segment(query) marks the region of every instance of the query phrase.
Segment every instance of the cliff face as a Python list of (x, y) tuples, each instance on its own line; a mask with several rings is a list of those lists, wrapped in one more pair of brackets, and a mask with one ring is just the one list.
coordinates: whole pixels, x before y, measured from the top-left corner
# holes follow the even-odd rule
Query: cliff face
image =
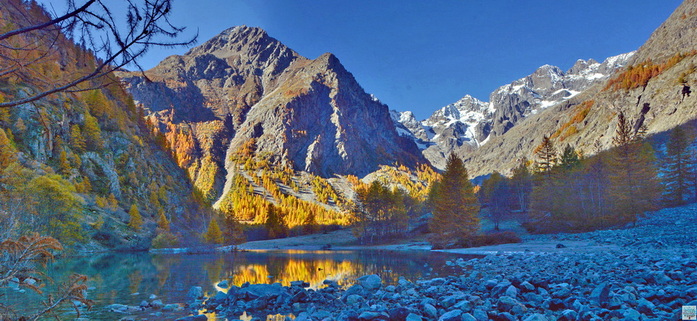
[[(142, 104), (164, 132), (184, 132), (192, 134), (170, 136), (184, 137), (196, 152), (178, 156), (191, 161), (179, 163), (187, 168), (196, 185), (212, 198), (219, 196), (226, 174), (232, 170), (234, 156), (243, 150), (249, 156), (263, 156), (273, 163), (287, 165), (298, 171), (305, 171), (325, 177), (341, 174), (365, 175), (377, 169), (379, 165), (399, 163), (411, 167), (426, 162), (412, 140), (399, 136), (386, 106), (365, 93), (353, 77), (332, 54), (325, 54), (313, 60), (302, 57), (260, 29), (241, 26), (229, 29), (182, 56), (169, 57), (156, 67), (146, 72), (146, 78), (136, 73), (124, 73), (120, 75), (137, 101)], [(176, 148), (182, 144), (181, 140), (171, 139), (170, 143)]]

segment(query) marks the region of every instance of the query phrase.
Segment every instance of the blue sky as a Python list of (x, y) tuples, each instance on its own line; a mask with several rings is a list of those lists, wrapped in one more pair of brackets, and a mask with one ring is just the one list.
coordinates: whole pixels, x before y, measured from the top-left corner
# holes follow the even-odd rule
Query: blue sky
[[(325, 52), (333, 52), (367, 91), (374, 94), (392, 109), (413, 111), (419, 119), (427, 118), (433, 111), (468, 94), (488, 102), (488, 95), (498, 87), (529, 74), (541, 65), (552, 64), (567, 70), (578, 59), (592, 58), (601, 61), (608, 57), (637, 49), (682, 1), (676, 0), (600, 0), (578, 1), (556, 0), (431, 0), (427, 1), (327, 0), (175, 0), (171, 20), (175, 25), (187, 27), (189, 32), (199, 32), (199, 44), (227, 28), (242, 24), (264, 28), (268, 33), (305, 57), (315, 58)], [(152, 50), (141, 62), (145, 68), (152, 67), (167, 56), (187, 52), (185, 48)]]

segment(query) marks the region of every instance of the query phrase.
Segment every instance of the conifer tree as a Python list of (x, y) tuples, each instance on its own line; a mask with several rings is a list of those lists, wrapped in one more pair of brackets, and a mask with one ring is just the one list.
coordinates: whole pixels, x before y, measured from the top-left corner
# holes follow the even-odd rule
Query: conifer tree
[(170, 224), (168, 219), (167, 218), (163, 209), (160, 209), (158, 215), (158, 228), (162, 229), (164, 231), (169, 231), (170, 229)]
[(615, 136), (613, 140), (615, 147), (611, 156), (609, 169), (610, 175), (610, 182), (609, 195), (613, 202), (613, 212), (615, 216), (609, 219), (616, 224), (623, 224), (636, 221), (636, 216), (646, 211), (657, 209), (657, 203), (660, 197), (662, 189), (657, 177), (657, 170), (654, 164), (655, 158), (653, 149), (649, 143), (642, 141), (640, 136), (633, 130), (630, 122), (621, 112), (618, 116), (618, 123)]
[(667, 154), (663, 166), (663, 180), (665, 184), (665, 200), (668, 205), (683, 205), (689, 192), (689, 185), (691, 173), (689, 165), (689, 161), (690, 155), (688, 149), (690, 141), (685, 130), (678, 126), (671, 131), (667, 145)]
[(563, 169), (568, 170), (577, 166), (580, 164), (580, 158), (574, 147), (569, 144), (568, 143), (565, 147), (559, 160), (559, 164)]
[(223, 237), (222, 232), (216, 219), (212, 218), (210, 222), (206, 231), (203, 236), (205, 242), (211, 244), (222, 244), (224, 241)]
[(85, 121), (83, 127), (83, 136), (85, 140), (87, 150), (93, 151), (97, 151), (103, 148), (103, 141), (101, 135), (101, 130), (98, 123), (97, 119), (89, 114), (90, 113), (85, 113)]
[(143, 219), (135, 203), (130, 207), (129, 214), (130, 220), (128, 224), (129, 227), (137, 231), (139, 231), (140, 230), (143, 223)]
[(70, 140), (72, 148), (77, 152), (80, 153), (84, 152), (86, 149), (86, 142), (79, 127), (80, 126), (74, 125), (72, 126), (71, 127), (70, 136)]
[(557, 151), (552, 142), (550, 138), (545, 134), (541, 143), (534, 151), (534, 153), (537, 158), (535, 167), (537, 172), (544, 173), (546, 177), (551, 171), (552, 167), (556, 165), (558, 158)]
[(433, 207), (433, 216), (429, 226), (433, 235), (431, 243), (437, 248), (454, 245), (458, 243), (467, 243), (469, 238), (473, 236), (478, 232), (480, 225), (478, 214), (479, 210), (479, 205), (475, 195), (473, 186), (469, 179), (467, 171), (461, 159), (452, 153), (447, 161), (445, 170), (440, 181), (433, 185), (431, 195), (431, 203)]

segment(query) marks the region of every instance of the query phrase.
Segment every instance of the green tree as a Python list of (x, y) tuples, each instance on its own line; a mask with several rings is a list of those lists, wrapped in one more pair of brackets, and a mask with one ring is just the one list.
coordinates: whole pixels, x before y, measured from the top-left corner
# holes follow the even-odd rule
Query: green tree
[(138, 208), (136, 204), (132, 204), (132, 205), (129, 210), (129, 214), (130, 220), (128, 224), (129, 227), (137, 231), (141, 229), (143, 223), (143, 219)]
[(568, 170), (577, 166), (580, 165), (580, 158), (577, 152), (574, 147), (569, 144), (568, 143), (565, 147), (559, 160), (559, 166), (566, 170)]
[(478, 232), (480, 225), (478, 214), (479, 210), (479, 205), (475, 195), (473, 186), (469, 179), (467, 171), (461, 159), (452, 153), (447, 161), (445, 170), (440, 181), (434, 184), (430, 193), (432, 197), (430, 201), (433, 207), (433, 215), (429, 227), (433, 234), (431, 241), (434, 247), (439, 248), (455, 245), (459, 243), (467, 244), (469, 238), (473, 236)]
[(690, 160), (690, 154), (688, 148), (690, 144), (690, 139), (685, 131), (679, 125), (671, 131), (667, 144), (667, 154), (663, 164), (663, 180), (665, 187), (665, 200), (668, 205), (683, 205), (689, 193), (690, 178), (692, 174), (691, 169), (689, 164)]

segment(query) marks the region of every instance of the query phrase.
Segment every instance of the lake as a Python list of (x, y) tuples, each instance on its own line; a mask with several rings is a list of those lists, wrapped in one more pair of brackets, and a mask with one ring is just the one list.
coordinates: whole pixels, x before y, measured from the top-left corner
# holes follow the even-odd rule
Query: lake
[[(322, 282), (328, 279), (337, 281), (340, 285), (351, 285), (357, 277), (369, 274), (379, 274), (385, 283), (394, 284), (401, 275), (412, 282), (419, 279), (458, 274), (462, 269), (448, 266), (444, 262), (464, 256), (445, 253), (422, 251), (387, 251), (365, 250), (361, 251), (258, 251), (227, 253), (201, 254), (106, 253), (82, 257), (61, 258), (47, 266), (47, 274), (58, 283), (73, 273), (88, 275), (88, 298), (95, 302), (91, 311), (84, 312), (82, 316), (92, 320), (118, 320), (126, 315), (107, 311), (105, 307), (111, 304), (137, 305), (154, 295), (165, 304), (187, 302), (186, 294), (192, 286), (201, 286), (206, 294), (213, 294), (222, 289), (215, 287), (221, 280), (227, 280), (229, 284), (239, 286), (246, 282), (253, 283), (281, 283), (287, 287), (291, 281), (302, 280), (308, 282), (314, 288), (323, 287)], [(0, 299), (12, 305), (36, 309), (39, 304), (39, 296), (29, 291), (23, 293), (9, 289), (2, 289)], [(172, 319), (186, 315), (185, 311), (157, 316), (151, 315), (154, 311), (149, 310), (135, 315), (140, 319)], [(77, 314), (71, 309), (63, 309), (60, 314), (67, 318), (74, 318)]]

